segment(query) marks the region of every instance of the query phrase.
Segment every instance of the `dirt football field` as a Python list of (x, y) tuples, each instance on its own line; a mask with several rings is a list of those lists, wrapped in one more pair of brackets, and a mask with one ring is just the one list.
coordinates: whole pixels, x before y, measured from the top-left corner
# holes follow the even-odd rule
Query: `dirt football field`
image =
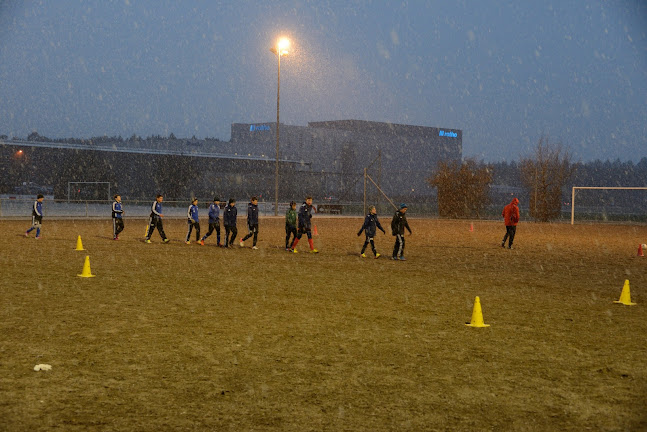
[[(317, 254), (307, 253), (307, 242), (302, 239), (296, 255), (284, 251), (284, 219), (261, 218), (258, 250), (252, 250), (249, 239), (244, 248), (218, 249), (214, 235), (203, 245), (184, 243), (185, 220), (165, 220), (165, 229), (172, 242), (163, 245), (157, 232), (149, 245), (143, 242), (146, 221), (129, 219), (119, 241), (112, 241), (111, 220), (44, 220), (42, 240), (23, 237), (30, 221), (0, 221), (1, 242), (0, 337), (0, 431), (585, 431), (647, 431), (647, 257), (637, 257), (638, 244), (647, 243), (646, 225), (581, 225), (520, 223), (513, 250), (502, 249), (503, 222), (460, 221), (417, 219), (410, 215), (413, 236), (406, 235), (406, 261), (390, 260), (394, 237), (377, 233), (378, 260), (358, 256), (365, 236), (357, 237), (362, 218), (315, 218)], [(478, 295), (486, 328), (467, 327)], [(628, 279), (633, 306), (616, 304)], [(80, 278), (87, 255), (94, 278)], [(75, 250), (79, 234), (85, 251)], [(51, 370), (34, 370), (40, 364), (51, 365)], [(382, 225), (389, 227), (390, 216), (382, 216)]]

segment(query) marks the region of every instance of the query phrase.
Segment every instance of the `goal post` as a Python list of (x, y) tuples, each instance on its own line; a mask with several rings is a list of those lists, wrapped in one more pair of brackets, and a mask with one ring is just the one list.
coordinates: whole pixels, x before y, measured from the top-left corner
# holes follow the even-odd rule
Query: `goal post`
[(575, 207), (575, 195), (577, 189), (590, 190), (643, 190), (647, 191), (647, 187), (594, 187), (572, 186), (571, 207), (571, 225), (574, 225)]
[(367, 179), (375, 186), (382, 196), (384, 196), (394, 209), (397, 210), (397, 206), (393, 202), (386, 194), (378, 184), (373, 179), (367, 172), (367, 167), (364, 170), (364, 213), (368, 212), (367, 211)]

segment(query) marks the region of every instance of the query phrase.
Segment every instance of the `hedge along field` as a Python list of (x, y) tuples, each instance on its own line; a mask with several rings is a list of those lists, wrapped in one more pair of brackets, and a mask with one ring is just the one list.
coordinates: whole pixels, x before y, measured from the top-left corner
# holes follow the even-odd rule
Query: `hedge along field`
[[(394, 237), (377, 233), (378, 259), (358, 257), (365, 236), (356, 237), (362, 218), (315, 218), (317, 254), (309, 254), (302, 239), (299, 255), (283, 251), (283, 219), (261, 218), (258, 250), (237, 247), (228, 250), (215, 247), (215, 234), (204, 245), (184, 244), (185, 220), (165, 220), (165, 229), (172, 241), (163, 245), (155, 232), (152, 245), (142, 243), (146, 221), (126, 219), (126, 228), (119, 241), (111, 240), (111, 221), (49, 220), (45, 214), (42, 240), (22, 237), (30, 221), (0, 221), (3, 238), (0, 258), (3, 274), (0, 295), (0, 430), (120, 431), (187, 430), (647, 430), (647, 294), (647, 257), (636, 257), (639, 243), (647, 243), (647, 227), (634, 225), (580, 225), (520, 223), (513, 251), (499, 247), (505, 230), (501, 222), (468, 222), (409, 218), (413, 236), (406, 236), (406, 262), (389, 260)], [(475, 297), (480, 296), (486, 328), (468, 328)], [(626, 278), (630, 281), (632, 306), (617, 305)], [(79, 278), (87, 255), (95, 278)], [(37, 364), (51, 364), (51, 371), (33, 371)], [(78, 234), (86, 251), (74, 251)], [(390, 214), (380, 219), (388, 232)], [(242, 218), (239, 237), (245, 232)]]

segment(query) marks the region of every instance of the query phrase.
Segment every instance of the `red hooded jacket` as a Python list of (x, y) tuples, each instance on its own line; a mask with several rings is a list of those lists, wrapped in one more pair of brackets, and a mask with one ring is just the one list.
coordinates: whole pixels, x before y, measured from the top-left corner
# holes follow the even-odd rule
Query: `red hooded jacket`
[(509, 204), (503, 208), (502, 215), (504, 217), (505, 225), (508, 226), (516, 226), (519, 221), (519, 210), (518, 205), (519, 201), (517, 198), (513, 198), (510, 204)]

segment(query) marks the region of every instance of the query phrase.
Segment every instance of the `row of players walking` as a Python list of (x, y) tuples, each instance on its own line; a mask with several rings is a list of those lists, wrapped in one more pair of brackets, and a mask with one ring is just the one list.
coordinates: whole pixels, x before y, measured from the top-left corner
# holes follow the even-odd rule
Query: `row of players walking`
[[(216, 231), (216, 244), (220, 247), (230, 247), (234, 243), (238, 233), (236, 199), (230, 198), (223, 212), (223, 219), (225, 230), (225, 243), (221, 244), (220, 217), (220, 198), (215, 196), (208, 209), (209, 229), (204, 236), (200, 238), (201, 230), (199, 216), (198, 199), (194, 197), (187, 211), (187, 231), (185, 243), (190, 245), (192, 232), (195, 231), (195, 241), (201, 245), (205, 245), (205, 241)], [(310, 253), (318, 253), (313, 241), (311, 220), (313, 212), (312, 197), (308, 195), (297, 212), (296, 202), (292, 201), (285, 215), (285, 250), (294, 253), (298, 253), (297, 246), (303, 235), (306, 235)], [(393, 259), (405, 260), (404, 253), (405, 242), (404, 237), (405, 228), (412, 234), (406, 218), (407, 205), (402, 203), (394, 216), (391, 224), (392, 232), (396, 239), (392, 255)], [(374, 238), (378, 227), (384, 234), (385, 232), (378, 219), (375, 206), (371, 206), (358, 235), (359, 237), (364, 231), (366, 239), (360, 253), (361, 257), (366, 258), (365, 250), (370, 243), (375, 259), (380, 256), (375, 247)], [(240, 239), (239, 244), (242, 248), (246, 240), (252, 238), (252, 249), (258, 249), (257, 245), (259, 226), (258, 201), (257, 197), (252, 197), (247, 207), (247, 223), (248, 233)], [(158, 195), (152, 205), (147, 234), (145, 239), (145, 243), (151, 243), (150, 238), (156, 228), (164, 243), (169, 241), (163, 229), (163, 216), (162, 209), (163, 195)], [(115, 241), (124, 228), (123, 221), (124, 212), (120, 195), (115, 195), (112, 207), (113, 231)]]
[[(223, 219), (225, 230), (225, 243), (221, 244), (220, 215), (220, 199), (215, 196), (208, 209), (209, 225), (208, 231), (202, 238), (199, 220), (198, 200), (194, 197), (187, 211), (187, 232), (185, 243), (190, 244), (191, 233), (195, 230), (195, 240), (202, 246), (212, 233), (216, 231), (216, 244), (220, 247), (229, 247), (234, 243), (238, 233), (236, 199), (230, 198), (223, 212)], [(311, 253), (318, 253), (313, 244), (311, 219), (313, 211), (312, 196), (307, 196), (297, 213), (295, 201), (291, 202), (285, 216), (285, 250), (294, 253), (298, 252), (296, 247), (304, 234), (306, 235)], [(405, 242), (404, 234), (405, 229), (412, 233), (406, 218), (407, 205), (402, 203), (396, 211), (391, 222), (392, 235), (396, 237), (392, 255), (393, 260), (405, 260), (404, 254)], [(364, 232), (366, 238), (360, 253), (361, 257), (366, 258), (365, 252), (369, 243), (375, 259), (380, 256), (375, 247), (374, 238), (378, 228), (386, 234), (378, 219), (375, 207), (371, 206), (362, 226), (357, 234), (359, 236)], [(506, 227), (506, 233), (501, 244), (503, 248), (508, 240), (508, 248), (512, 249), (514, 239), (519, 218), (518, 199), (514, 197), (510, 204), (503, 209), (502, 213)], [(165, 244), (170, 241), (164, 232), (162, 220), (164, 216), (162, 210), (163, 195), (158, 194), (152, 205), (145, 242), (151, 243), (150, 238), (156, 228)], [(258, 201), (256, 197), (252, 197), (247, 207), (247, 220), (248, 234), (240, 239), (239, 244), (242, 248), (246, 240), (253, 238), (252, 249), (257, 249), (259, 226)], [(113, 239), (118, 241), (120, 233), (124, 230), (123, 217), (125, 213), (121, 200), (121, 196), (116, 194), (112, 205)], [(36, 239), (40, 239), (43, 215), (42, 204), (45, 197), (39, 193), (32, 209), (32, 226), (24, 233), (27, 238), (33, 230), (36, 230)]]

